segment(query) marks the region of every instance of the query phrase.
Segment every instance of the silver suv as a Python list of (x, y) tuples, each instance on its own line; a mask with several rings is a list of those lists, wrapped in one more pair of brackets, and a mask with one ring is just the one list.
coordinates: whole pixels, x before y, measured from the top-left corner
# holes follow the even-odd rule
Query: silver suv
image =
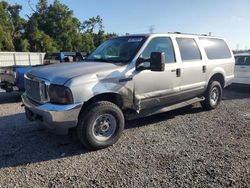
[(114, 38), (103, 43), (91, 54), (86, 58), (84, 63), (69, 63), (53, 65), (33, 69), (25, 75), (25, 92), (22, 97), (28, 119), (37, 121), (51, 129), (65, 133), (68, 129), (76, 127), (78, 136), (83, 145), (90, 149), (98, 149), (108, 147), (116, 142), (124, 129), (125, 119), (134, 119), (179, 108), (199, 101), (206, 110), (215, 109), (221, 101), (223, 88), (230, 84), (234, 76), (234, 57), (226, 42), (222, 39), (200, 35), (193, 35), (174, 33), (161, 34), (132, 35)]

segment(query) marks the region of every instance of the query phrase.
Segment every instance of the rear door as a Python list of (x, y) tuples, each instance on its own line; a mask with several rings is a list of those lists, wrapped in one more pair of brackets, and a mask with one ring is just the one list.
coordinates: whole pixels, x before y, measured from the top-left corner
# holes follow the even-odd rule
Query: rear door
[(177, 37), (176, 40), (179, 48), (180, 66), (177, 70), (179, 69), (179, 75), (181, 79), (180, 88), (180, 96), (183, 100), (191, 98), (203, 93), (206, 85), (206, 62), (202, 57), (201, 52), (199, 48), (195, 39), (194, 38), (182, 37)]

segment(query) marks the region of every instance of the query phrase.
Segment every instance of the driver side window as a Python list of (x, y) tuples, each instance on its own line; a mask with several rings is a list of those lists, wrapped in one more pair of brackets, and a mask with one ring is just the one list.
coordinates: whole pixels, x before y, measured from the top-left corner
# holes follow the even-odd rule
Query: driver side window
[(165, 57), (166, 63), (169, 63), (176, 62), (174, 51), (174, 50), (171, 39), (168, 37), (157, 37), (152, 39), (144, 50), (141, 56), (142, 56), (142, 58), (146, 59), (150, 58), (151, 53), (154, 52), (163, 52), (165, 53)]

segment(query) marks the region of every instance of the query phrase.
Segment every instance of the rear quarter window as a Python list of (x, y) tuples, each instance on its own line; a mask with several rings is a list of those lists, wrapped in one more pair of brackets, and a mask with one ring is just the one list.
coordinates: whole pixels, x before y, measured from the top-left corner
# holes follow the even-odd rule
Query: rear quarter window
[(230, 58), (232, 57), (231, 52), (224, 40), (220, 39), (204, 38), (199, 38), (206, 53), (208, 59), (212, 60), (215, 59), (225, 59)]

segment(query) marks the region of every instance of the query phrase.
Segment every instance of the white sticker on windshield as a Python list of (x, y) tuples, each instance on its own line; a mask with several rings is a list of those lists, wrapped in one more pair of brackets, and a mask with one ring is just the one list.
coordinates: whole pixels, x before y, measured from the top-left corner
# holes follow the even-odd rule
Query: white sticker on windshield
[(142, 38), (132, 38), (128, 39), (128, 42), (140, 42), (144, 39)]

